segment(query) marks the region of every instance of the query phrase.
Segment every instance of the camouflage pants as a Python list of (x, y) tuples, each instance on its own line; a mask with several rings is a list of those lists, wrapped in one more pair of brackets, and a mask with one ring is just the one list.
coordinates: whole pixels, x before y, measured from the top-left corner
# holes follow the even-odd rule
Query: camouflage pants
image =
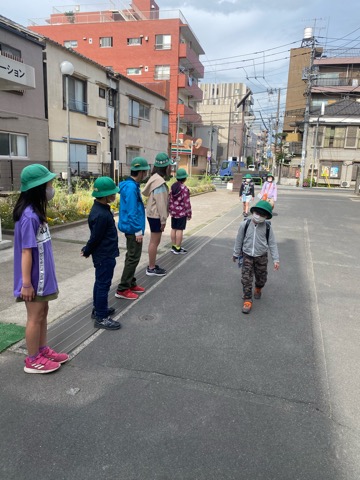
[(243, 253), (242, 280), (241, 280), (243, 287), (243, 298), (251, 300), (252, 298), (252, 293), (253, 279), (255, 274), (255, 287), (262, 288), (265, 284), (267, 280), (267, 271), (268, 257), (267, 253), (261, 256), (257, 257), (253, 257)]

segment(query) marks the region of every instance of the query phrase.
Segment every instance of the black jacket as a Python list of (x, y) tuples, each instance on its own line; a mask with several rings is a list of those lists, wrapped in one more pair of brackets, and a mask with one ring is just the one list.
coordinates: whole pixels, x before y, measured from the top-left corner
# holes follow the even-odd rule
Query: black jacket
[(93, 262), (95, 264), (106, 258), (114, 258), (119, 256), (118, 239), (118, 234), (113, 215), (108, 204), (103, 204), (95, 200), (90, 212), (88, 219), (88, 223), (90, 230), (90, 238), (85, 246), (82, 250), (85, 257), (92, 255)]

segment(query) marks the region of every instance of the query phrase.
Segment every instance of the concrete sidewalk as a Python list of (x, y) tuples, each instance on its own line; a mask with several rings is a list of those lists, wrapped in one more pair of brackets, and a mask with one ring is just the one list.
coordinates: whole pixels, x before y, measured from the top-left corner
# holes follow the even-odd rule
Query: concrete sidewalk
[[(50, 323), (69, 313), (82, 308), (91, 302), (94, 277), (94, 270), (91, 259), (84, 259), (80, 254), (81, 247), (85, 244), (89, 237), (89, 229), (86, 221), (74, 227), (68, 228), (57, 228), (51, 229), (52, 241), (55, 259), (55, 263), (60, 293), (58, 299), (50, 303), (48, 319)], [(206, 225), (238, 204), (241, 212), (238, 195), (225, 189), (220, 189), (214, 192), (191, 197), (193, 216), (192, 220), (188, 222), (185, 238), (187, 238)], [(23, 304), (16, 304), (13, 297), (13, 249), (8, 249), (0, 252), (0, 269), (1, 273), (0, 296), (0, 317), (2, 322), (26, 325), (26, 314)], [(119, 232), (120, 257), (118, 258), (112, 285), (117, 285), (121, 276), (125, 254), (125, 236)], [(158, 252), (159, 257), (170, 248), (170, 238), (171, 222), (169, 217)], [(145, 269), (148, 263), (147, 249), (150, 235), (147, 224), (144, 241), (142, 257), (137, 271)], [(12, 236), (4, 236), (4, 239), (10, 240)]]

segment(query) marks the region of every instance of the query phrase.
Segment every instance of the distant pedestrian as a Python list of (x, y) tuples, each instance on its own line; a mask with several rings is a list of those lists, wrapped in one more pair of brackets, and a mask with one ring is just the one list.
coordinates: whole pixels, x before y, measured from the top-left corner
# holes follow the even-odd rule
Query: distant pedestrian
[(268, 250), (270, 250), (274, 265), (274, 270), (279, 270), (279, 254), (275, 238), (271, 224), (268, 220), (272, 218), (272, 209), (270, 204), (265, 201), (259, 201), (256, 205), (251, 208), (252, 218), (241, 222), (236, 239), (234, 247), (233, 258), (234, 263), (241, 256), (243, 257), (242, 272), (243, 298), (244, 300), (242, 312), (248, 314), (252, 307), (252, 299), (253, 279), (255, 275), (255, 282), (254, 299), (261, 299), (262, 289), (266, 283), (267, 279)]
[(131, 168), (130, 177), (119, 184), (120, 190), (120, 200), (118, 229), (125, 234), (126, 240), (126, 252), (124, 268), (120, 282), (114, 297), (131, 300), (136, 300), (140, 293), (146, 291), (144, 287), (137, 285), (135, 276), (135, 272), (140, 260), (142, 251), (143, 239), (145, 228), (145, 210), (140, 189), (140, 184), (147, 175), (150, 168), (146, 159), (142, 157), (137, 157), (132, 160), (130, 170)]
[(240, 188), (239, 195), (243, 204), (243, 216), (246, 217), (249, 215), (249, 208), (251, 200), (254, 200), (255, 194), (255, 189), (251, 174), (246, 174), (243, 180)]
[(185, 169), (181, 168), (176, 171), (176, 182), (172, 184), (170, 191), (169, 202), (169, 211), (171, 218), (171, 236), (172, 246), (171, 251), (175, 254), (186, 254), (187, 250), (182, 247), (183, 233), (186, 228), (187, 220), (191, 220), (192, 212), (190, 200), (190, 194), (189, 190), (185, 185), (188, 175)]
[(21, 173), (21, 192), (13, 212), (13, 218), (15, 223), (14, 240), (14, 295), (17, 301), (24, 301), (27, 312), (27, 320), (25, 334), (28, 355), (25, 360), (24, 372), (44, 374), (53, 372), (59, 369), (62, 363), (66, 362), (70, 357), (65, 353), (57, 353), (47, 345), (47, 319), (49, 307), (48, 302), (57, 298), (58, 294), (58, 288), (50, 233), (48, 228), (46, 211), (49, 202), (53, 197), (55, 192), (51, 182), (57, 176), (41, 164), (33, 164), (24, 168)]
[(118, 240), (118, 235), (113, 215), (110, 208), (109, 204), (115, 201), (119, 189), (110, 177), (104, 176), (96, 179), (94, 183), (92, 195), (95, 199), (88, 218), (88, 223), (90, 231), (90, 237), (87, 243), (81, 250), (82, 255), (87, 258), (91, 255), (95, 270), (95, 281), (93, 289), (93, 309), (92, 316), (95, 328), (111, 330), (116, 330), (121, 328), (121, 324), (110, 317), (116, 310), (108, 307), (108, 295), (111, 285), (114, 271), (116, 264), (116, 259), (119, 255)]
[(275, 203), (277, 200), (277, 186), (275, 182), (275, 177), (271, 174), (269, 173), (266, 178), (266, 180), (263, 185), (260, 193), (259, 196), (262, 200), (269, 202), (274, 211)]
[(167, 271), (156, 264), (157, 250), (161, 240), (162, 233), (165, 228), (168, 215), (168, 202), (169, 190), (165, 180), (170, 177), (171, 166), (173, 162), (166, 153), (159, 153), (156, 156), (151, 176), (143, 190), (143, 195), (149, 197), (146, 206), (146, 213), (151, 232), (149, 246), (148, 245), (149, 264), (146, 270), (146, 275), (151, 276), (165, 276)]

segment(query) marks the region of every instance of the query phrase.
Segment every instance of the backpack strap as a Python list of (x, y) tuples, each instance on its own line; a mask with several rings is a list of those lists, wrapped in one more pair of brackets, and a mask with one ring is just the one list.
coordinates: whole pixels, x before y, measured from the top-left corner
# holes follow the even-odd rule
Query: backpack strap
[(268, 244), (269, 242), (269, 238), (271, 226), (271, 222), (268, 220), (266, 220), (266, 239)]
[(244, 235), (243, 240), (245, 240), (246, 234), (251, 221), (251, 219), (247, 219), (244, 231)]

